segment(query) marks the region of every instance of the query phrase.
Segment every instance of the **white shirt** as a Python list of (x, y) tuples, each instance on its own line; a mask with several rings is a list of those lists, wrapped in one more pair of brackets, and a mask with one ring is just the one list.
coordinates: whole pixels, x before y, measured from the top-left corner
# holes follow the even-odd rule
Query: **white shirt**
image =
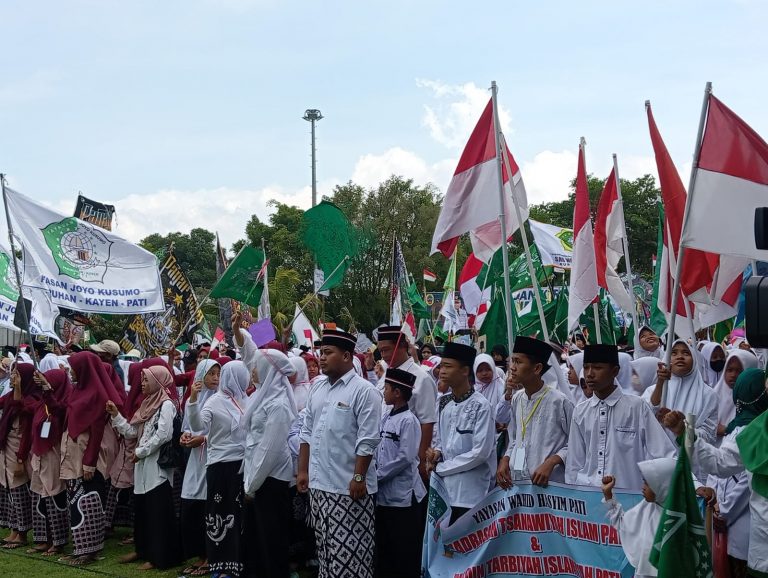
[(189, 500), (207, 500), (207, 484), (206, 480), (207, 458), (207, 449), (205, 443), (197, 447), (191, 449), (184, 473), (182, 488), (181, 498)]
[[(331, 384), (327, 375), (318, 376), (309, 394), (305, 416), (299, 440), (310, 445), (309, 478), (310, 488), (349, 496), (349, 485), (353, 478), (357, 456), (372, 456), (380, 440), (380, 431), (382, 400), (378, 390), (352, 369)], [(366, 477), (367, 493), (374, 494), (377, 490), (376, 468), (373, 462), (368, 469)]]
[(244, 448), (243, 443), (233, 437), (230, 414), (223, 410), (217, 405), (213, 404), (208, 401), (201, 411), (197, 402), (187, 401), (186, 409), (191, 427), (196, 431), (209, 431), (206, 438), (207, 454), (207, 463), (211, 464), (223, 462), (232, 462), (242, 460), (244, 456)]
[(579, 403), (574, 410), (571, 422), (565, 476), (566, 484), (600, 486), (604, 475), (616, 476), (616, 489), (642, 490), (643, 481), (637, 462), (676, 455), (676, 448), (657, 420), (650, 405), (641, 398), (624, 394), (620, 386), (616, 386), (615, 390), (603, 401), (596, 395)]
[[(141, 495), (147, 493), (172, 477), (172, 470), (166, 470), (159, 467), (158, 462), (160, 447), (171, 440), (173, 433), (173, 420), (176, 414), (176, 410), (172, 401), (166, 400), (162, 404), (159, 410), (145, 422), (142, 435), (138, 442), (134, 453), (138, 460), (134, 466), (134, 493)], [(134, 439), (138, 437), (138, 426), (130, 424), (121, 414), (112, 418), (112, 425), (118, 432), (126, 438)]]
[(654, 577), (658, 575), (657, 570), (650, 562), (649, 557), (652, 550), (656, 532), (663, 510), (658, 504), (643, 500), (626, 512), (618, 501), (612, 499), (607, 501), (603, 500), (608, 510), (606, 515), (611, 525), (618, 530), (621, 540), (622, 547), (629, 562), (635, 570), (634, 578)]
[[(508, 430), (510, 437), (509, 448), (505, 455), (510, 456), (510, 467), (515, 480), (528, 480), (533, 472), (549, 457), (556, 454), (566, 463), (570, 426), (574, 404), (560, 392), (546, 385), (529, 398), (523, 389), (515, 393), (510, 401), (511, 415)], [(523, 471), (514, 471), (514, 450), (521, 445), (525, 450), (525, 463)], [(564, 467), (558, 465), (553, 471), (549, 481), (564, 482)], [(525, 422), (525, 435), (523, 435), (523, 426)]]
[(252, 414), (248, 423), (243, 425), (247, 428), (246, 435), (244, 470), (244, 486), (247, 495), (252, 496), (262, 485), (267, 477), (290, 482), (293, 476), (292, 460), (287, 442), (294, 415), (287, 395), (276, 399), (255, 410)]
[[(412, 396), (408, 403), (409, 409), (418, 419), (421, 424), (437, 423), (437, 410), (435, 402), (437, 395), (437, 389), (435, 381), (430, 377), (426, 370), (416, 363), (410, 356), (406, 361), (396, 368), (408, 372), (416, 377)], [(379, 392), (383, 395), (385, 380), (384, 376), (378, 380), (378, 386)], [(385, 409), (392, 406), (382, 405)]]
[[(749, 505), (750, 495), (750, 481), (745, 469), (740, 473), (729, 476), (719, 477), (712, 475), (708, 477), (706, 485), (713, 488), (716, 492), (720, 516), (726, 521), (728, 532), (727, 549), (729, 555), (742, 560), (746, 560), (748, 556), (750, 524), (751, 517)], [(737, 427), (722, 440), (734, 440), (743, 427)]]
[[(716, 448), (699, 437), (695, 439), (693, 452), (694, 462), (700, 465), (703, 470), (719, 477), (723, 477), (735, 475), (745, 472), (745, 468), (743, 463), (734, 437), (729, 436), (723, 439), (720, 448)], [(768, 500), (756, 492), (751, 490), (749, 501), (751, 520), (749, 532), (748, 566), (763, 573), (768, 572)], [(751, 485), (752, 474), (746, 470), (746, 475)]]
[(378, 486), (377, 505), (403, 507), (411, 506), (413, 497), (420, 502), (427, 493), (418, 471), (419, 460), (418, 453), (421, 431), (419, 422), (406, 405), (400, 409), (386, 413), (381, 423), (381, 441), (377, 448), (376, 459)]
[(487, 399), (480, 393), (473, 391), (470, 396), (457, 403), (451, 395), (442, 397), (440, 401), (444, 404), (439, 414), (438, 425), (438, 437), (436, 447), (442, 454), (442, 461), (435, 467), (435, 473), (441, 477), (450, 496), (450, 505), (455, 507), (470, 508), (476, 505), (489, 491), (496, 472), (495, 439), (495, 424), (493, 412)]

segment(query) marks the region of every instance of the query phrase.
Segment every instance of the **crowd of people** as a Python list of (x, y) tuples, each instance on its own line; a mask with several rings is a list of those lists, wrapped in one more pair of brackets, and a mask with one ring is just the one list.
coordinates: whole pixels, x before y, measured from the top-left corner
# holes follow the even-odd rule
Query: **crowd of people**
[[(0, 363), (0, 526), (11, 529), (2, 547), (53, 557), (76, 567), (93, 563), (115, 526), (130, 526), (133, 534), (123, 541), (134, 549), (120, 560), (146, 570), (179, 567), (190, 576), (290, 576), (307, 567), (322, 578), (419, 577), (430, 475), (440, 476), (448, 493), (452, 524), (497, 486), (507, 488), (522, 480), (544, 487), (551, 482), (603, 488), (608, 518), (627, 539), (622, 543), (637, 575), (656, 575), (647, 558), (673, 469), (684, 415), (696, 414), (693, 471), (698, 492), (715, 511), (716, 531), (727, 531), (730, 572), (735, 577), (768, 573), (768, 405), (764, 356), (740, 339), (728, 344), (679, 340), (669, 343), (671, 363), (664, 365), (664, 347), (651, 328), (642, 327), (635, 351), (621, 351), (613, 345), (589, 345), (580, 334), (564, 348), (528, 337), (517, 337), (512, 352), (496, 344), (487, 355), (464, 343), (411, 344), (399, 326), (379, 326), (374, 348), (356, 352), (357, 337), (339, 329), (327, 329), (310, 348), (276, 341), (259, 349), (235, 313), (233, 343), (212, 349), (208, 344), (148, 360), (121, 354), (118, 344), (107, 340), (78, 352), (39, 352), (37, 367), (28, 353), (16, 351)], [(641, 490), (648, 505), (624, 512), (613, 496), (614, 490)]]

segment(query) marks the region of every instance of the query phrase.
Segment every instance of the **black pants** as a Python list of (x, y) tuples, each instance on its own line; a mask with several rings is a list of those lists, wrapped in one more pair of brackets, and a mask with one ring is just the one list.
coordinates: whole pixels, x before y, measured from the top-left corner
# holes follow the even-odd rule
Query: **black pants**
[(289, 482), (268, 477), (252, 499), (246, 501), (245, 511), (245, 544), (243, 548), (245, 559), (245, 576), (250, 578), (271, 577), (280, 578), (287, 577), (289, 573), (289, 555), (291, 516)]
[(421, 557), (423, 537), (421, 517), (422, 513), (422, 505), (412, 498), (412, 505), (405, 507), (377, 506), (375, 520), (376, 528), (377, 550), (376, 573), (377, 578), (419, 578), (421, 569)]
[(134, 522), (134, 539), (136, 552), (140, 559), (150, 562), (158, 569), (165, 569), (178, 565), (180, 561), (180, 549), (178, 527), (172, 496), (172, 488), (170, 482), (166, 481), (145, 494), (134, 494), (135, 517)]
[(202, 559), (207, 559), (206, 544), (206, 527), (205, 518), (206, 500), (200, 500), (186, 499), (182, 498), (181, 503), (181, 530), (184, 558), (187, 559), (195, 557)]

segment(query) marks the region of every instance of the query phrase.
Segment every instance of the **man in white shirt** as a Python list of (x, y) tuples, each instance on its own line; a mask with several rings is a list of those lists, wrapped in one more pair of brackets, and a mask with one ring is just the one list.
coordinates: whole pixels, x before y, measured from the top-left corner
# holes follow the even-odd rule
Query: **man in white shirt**
[[(421, 436), (419, 444), (419, 472), (424, 482), (428, 483), (425, 455), (432, 441), (434, 426), (437, 421), (437, 410), (436, 406), (437, 390), (436, 384), (424, 368), (417, 364), (409, 354), (409, 346), (408, 339), (399, 326), (387, 326), (378, 329), (378, 339), (377, 348), (381, 354), (382, 358), (390, 367), (406, 371), (414, 375), (416, 379), (412, 397), (408, 403), (409, 408), (419, 421), (421, 428)], [(383, 393), (384, 385), (384, 376), (378, 382), (379, 391)]]
[(676, 456), (676, 448), (657, 420), (650, 405), (641, 398), (624, 394), (622, 389), (615, 381), (619, 371), (618, 349), (611, 345), (587, 345), (584, 350), (583, 372), (586, 383), (595, 392), (592, 397), (581, 402), (575, 409), (572, 416), (564, 480), (569, 484), (601, 487), (603, 475), (617, 475), (617, 488), (642, 490), (643, 480), (636, 463), (652, 459)]
[(438, 434), (435, 448), (431, 449), (427, 456), (430, 466), (442, 479), (448, 493), (452, 511), (451, 523), (477, 504), (489, 492), (496, 468), (494, 411), (484, 396), (474, 390), (470, 383), (470, 377), (476, 353), (474, 347), (448, 342), (444, 347), (440, 372), (440, 378), (451, 388), (451, 393), (441, 398), (438, 420)]
[(341, 330), (327, 330), (323, 332), (320, 354), (320, 364), (322, 371), (309, 394), (304, 422), (301, 430), (297, 482), (298, 492), (310, 491), (311, 522), (315, 531), (319, 568), (319, 578), (372, 578), (374, 569), (375, 531), (374, 495), (378, 489), (375, 467), (369, 467), (379, 441), (382, 403), (381, 396), (374, 386), (355, 372), (353, 359), (356, 337)]
[(510, 373), (513, 380), (522, 385), (524, 389), (515, 393), (511, 400), (500, 402), (500, 407), (507, 405), (509, 409), (509, 423), (508, 430), (510, 437), (508, 449), (500, 461), (497, 473), (497, 483), (503, 488), (509, 488), (514, 480), (531, 480), (535, 485), (545, 486), (551, 481), (564, 482), (564, 467), (568, 449), (568, 441), (573, 404), (563, 393), (545, 384), (541, 376), (547, 371), (552, 349), (547, 343), (527, 337), (517, 336), (510, 361)]

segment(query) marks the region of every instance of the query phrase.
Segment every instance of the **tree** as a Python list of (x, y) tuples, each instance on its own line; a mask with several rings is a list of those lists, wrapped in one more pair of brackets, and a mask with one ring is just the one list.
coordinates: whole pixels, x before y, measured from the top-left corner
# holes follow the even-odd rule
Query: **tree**
[(195, 228), (188, 234), (174, 232), (167, 235), (153, 234), (141, 240), (139, 244), (146, 249), (157, 254), (166, 249), (173, 243), (174, 247), (174, 253), (178, 262), (187, 275), (191, 284), (195, 288), (197, 293), (206, 293), (212, 287), (216, 280), (215, 234), (202, 228)]
[[(653, 278), (652, 256), (656, 251), (656, 232), (658, 217), (656, 201), (660, 196), (660, 191), (656, 186), (654, 176), (646, 175), (630, 181), (621, 179), (621, 187), (633, 274), (639, 274), (647, 278)], [(575, 198), (575, 179), (571, 184), (572, 191), (566, 200), (530, 206), (530, 218), (562, 227), (572, 227)], [(597, 206), (605, 181), (589, 175), (588, 185), (592, 218), (596, 217)], [(623, 268), (623, 258), (619, 265)]]

